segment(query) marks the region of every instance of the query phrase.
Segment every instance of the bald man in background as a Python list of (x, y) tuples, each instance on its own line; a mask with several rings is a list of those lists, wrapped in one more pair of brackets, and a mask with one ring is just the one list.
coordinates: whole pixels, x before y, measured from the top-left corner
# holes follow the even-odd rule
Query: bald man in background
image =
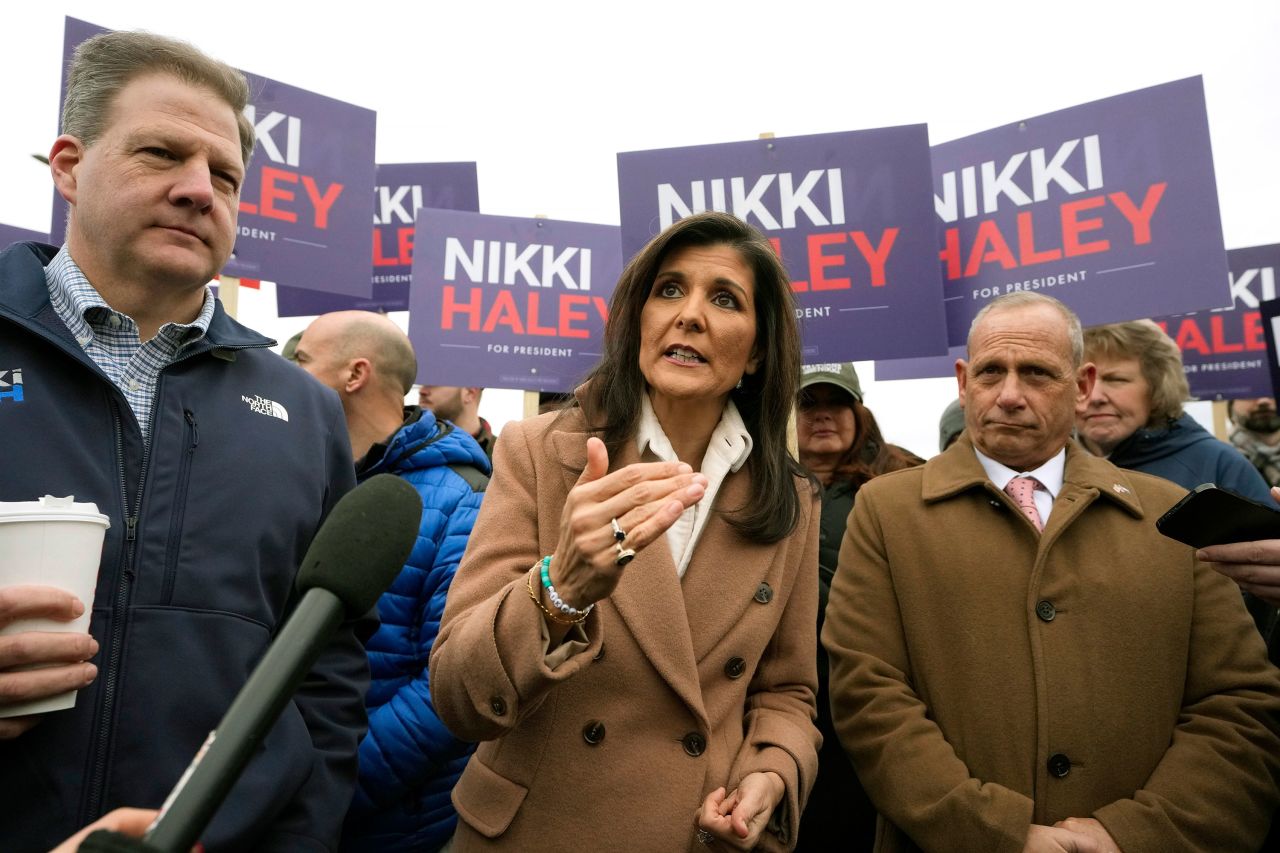
[(453, 737), (436, 716), (430, 695), (427, 662), (444, 608), (447, 591), (464, 552), (491, 468), (487, 457), (470, 435), (417, 406), (403, 406), (417, 373), (416, 357), (407, 336), (387, 316), (360, 310), (321, 315), (305, 330), (293, 354), (298, 365), (338, 394), (345, 413), (358, 482), (381, 472), (401, 476), (418, 490), (424, 505), (417, 541), (402, 572), (377, 604), (382, 626), (367, 645), (373, 679), (367, 700), (370, 730), (360, 745), (358, 785), (344, 829), (344, 851), (437, 851), (452, 835), (457, 819), (449, 796), (474, 746)]

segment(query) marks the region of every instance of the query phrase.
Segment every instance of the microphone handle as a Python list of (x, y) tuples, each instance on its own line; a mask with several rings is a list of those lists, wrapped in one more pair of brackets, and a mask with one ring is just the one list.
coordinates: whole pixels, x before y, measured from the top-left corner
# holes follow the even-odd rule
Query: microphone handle
[(251, 757), (345, 616), (342, 602), (329, 590), (313, 588), (307, 590), (247, 681), (166, 800), (160, 814), (145, 836), (146, 843), (166, 853), (189, 853)]

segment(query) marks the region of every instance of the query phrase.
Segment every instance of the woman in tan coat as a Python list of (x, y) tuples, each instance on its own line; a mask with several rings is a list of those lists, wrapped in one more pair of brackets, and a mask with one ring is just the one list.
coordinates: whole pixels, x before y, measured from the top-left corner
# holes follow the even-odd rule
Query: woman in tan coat
[(432, 697), (442, 721), (460, 737), (482, 742), (452, 794), (461, 820), (450, 850), (588, 851), (789, 850), (817, 767), (814, 716), (818, 519), (815, 492), (785, 448), (785, 428), (799, 373), (799, 341), (788, 278), (769, 245), (757, 232), (731, 216), (711, 212), (680, 220), (633, 258), (615, 288), (602, 358), (567, 409), (508, 426), (496, 446), (494, 476), (453, 586), (431, 661)]

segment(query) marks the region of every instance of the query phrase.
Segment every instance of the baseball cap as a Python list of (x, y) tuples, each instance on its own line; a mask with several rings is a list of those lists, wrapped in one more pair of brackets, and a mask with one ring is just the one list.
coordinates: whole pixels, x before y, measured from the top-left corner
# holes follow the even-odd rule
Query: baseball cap
[(862, 403), (863, 395), (860, 383), (853, 364), (847, 363), (828, 363), (803, 366), (801, 372), (800, 388), (802, 390), (812, 385), (824, 383), (830, 384), (842, 389), (854, 397), (857, 402)]

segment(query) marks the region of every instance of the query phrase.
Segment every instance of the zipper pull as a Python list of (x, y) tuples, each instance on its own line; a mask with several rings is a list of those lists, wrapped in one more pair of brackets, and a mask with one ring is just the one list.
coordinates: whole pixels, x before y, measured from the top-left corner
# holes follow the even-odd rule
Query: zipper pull
[(136, 540), (136, 534), (137, 516), (126, 518), (126, 526), (127, 530), (126, 537), (127, 541), (132, 542)]
[(199, 440), (198, 428), (192, 412), (188, 410), (184, 410), (184, 417), (188, 424), (190, 425), (192, 433), (192, 439), (191, 448), (193, 449), (198, 446)]

